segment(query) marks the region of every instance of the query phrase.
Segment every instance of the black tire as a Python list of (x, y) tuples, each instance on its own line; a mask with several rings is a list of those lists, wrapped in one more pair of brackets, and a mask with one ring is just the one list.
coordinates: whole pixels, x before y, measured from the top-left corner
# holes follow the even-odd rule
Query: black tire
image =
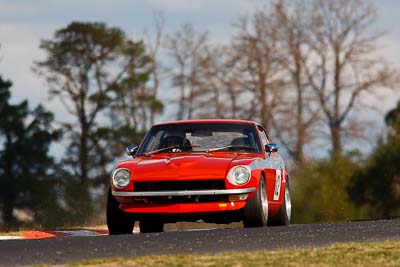
[(263, 227), (267, 225), (268, 219), (268, 201), (264, 175), (263, 177), (261, 175), (258, 188), (256, 194), (252, 198), (248, 200), (246, 205), (243, 211), (243, 224), (245, 228), (252, 227)]
[(109, 232), (109, 235), (132, 234), (133, 228), (135, 222), (133, 218), (130, 213), (125, 213), (119, 209), (119, 204), (115, 198), (111, 193), (111, 189), (109, 189), (107, 199), (107, 209), (106, 214), (107, 224)]
[(139, 222), (140, 232), (143, 233), (150, 233), (163, 232), (164, 224), (163, 222), (155, 220), (145, 219), (147, 220), (140, 220)]
[(285, 188), (285, 191), (281, 206), (277, 214), (269, 218), (268, 223), (269, 226), (285, 226), (290, 224), (291, 216), (291, 200), (290, 193), (289, 180), (287, 180)]

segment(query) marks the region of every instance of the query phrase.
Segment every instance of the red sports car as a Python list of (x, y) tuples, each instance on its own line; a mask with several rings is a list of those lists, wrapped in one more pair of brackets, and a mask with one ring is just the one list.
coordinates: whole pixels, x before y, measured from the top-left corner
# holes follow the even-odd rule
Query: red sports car
[(118, 163), (112, 173), (110, 188), (107, 201), (107, 222), (110, 235), (132, 233), (135, 221), (139, 221), (140, 232), (163, 232), (164, 223), (201, 220), (212, 223), (228, 223), (242, 220), (244, 227), (262, 227), (267, 225), (288, 225), (291, 217), (291, 203), (289, 187), (289, 177), (283, 160), (277, 152), (278, 148), (276, 144), (271, 144), (266, 130), (256, 122), (237, 120), (191, 120), (165, 123), (154, 125), (147, 134), (139, 147), (127, 147), (127, 154), (133, 158)]

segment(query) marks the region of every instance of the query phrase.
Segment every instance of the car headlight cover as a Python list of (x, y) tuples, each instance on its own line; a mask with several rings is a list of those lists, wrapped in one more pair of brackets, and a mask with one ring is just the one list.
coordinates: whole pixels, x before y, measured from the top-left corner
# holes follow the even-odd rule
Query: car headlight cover
[(129, 184), (130, 180), (130, 171), (127, 169), (117, 169), (114, 173), (112, 179), (114, 186), (118, 188), (122, 188), (127, 186)]
[(251, 176), (251, 172), (248, 166), (234, 166), (229, 172), (227, 177), (229, 182), (234, 185), (241, 185), (245, 184), (249, 181)]

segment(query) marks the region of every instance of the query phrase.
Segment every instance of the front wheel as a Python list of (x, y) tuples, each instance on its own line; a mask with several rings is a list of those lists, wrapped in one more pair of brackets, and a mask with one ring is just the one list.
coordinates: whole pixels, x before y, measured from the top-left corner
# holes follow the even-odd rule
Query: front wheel
[(265, 180), (264, 176), (261, 176), (258, 188), (256, 193), (247, 203), (243, 211), (243, 224), (245, 228), (252, 227), (263, 227), (267, 225), (268, 217), (268, 201)]
[(268, 220), (268, 225), (275, 226), (283, 226), (288, 225), (290, 224), (291, 216), (291, 206), (292, 208), (291, 202), (290, 189), (289, 185), (289, 181), (287, 180), (285, 188), (285, 191), (281, 206), (277, 214), (270, 218), (269, 222)]
[(124, 212), (119, 209), (119, 203), (112, 194), (110, 188), (108, 192), (106, 216), (108, 229), (110, 235), (132, 234), (133, 228), (135, 222), (130, 214)]

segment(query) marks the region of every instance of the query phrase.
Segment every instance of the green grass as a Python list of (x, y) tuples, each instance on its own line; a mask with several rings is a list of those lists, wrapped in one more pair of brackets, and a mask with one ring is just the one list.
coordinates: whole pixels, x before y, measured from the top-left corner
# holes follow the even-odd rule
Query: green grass
[(322, 266), (377, 266), (381, 267), (390, 266), (400, 266), (400, 241), (361, 243), (345, 243), (335, 244), (327, 247), (271, 251), (243, 252), (235, 252), (223, 253), (212, 255), (202, 254), (162, 256), (147, 256), (127, 259), (121, 258), (105, 259), (87, 260), (64, 266), (108, 266), (112, 267), (123, 266), (141, 267), (146, 266), (175, 266), (222, 267), (241, 266), (245, 267), (258, 266), (271, 266), (275, 267), (286, 266)]

